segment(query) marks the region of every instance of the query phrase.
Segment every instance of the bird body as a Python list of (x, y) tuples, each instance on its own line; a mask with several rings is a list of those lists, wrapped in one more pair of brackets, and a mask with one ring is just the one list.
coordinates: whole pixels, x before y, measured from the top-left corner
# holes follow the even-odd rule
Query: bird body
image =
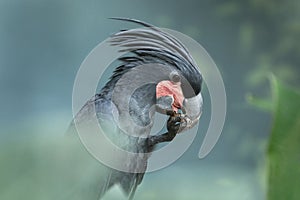
[[(146, 26), (147, 29), (130, 30), (122, 31), (113, 35), (110, 40), (111, 44), (120, 47), (121, 51), (129, 53), (118, 59), (122, 62), (120, 66), (115, 69), (110, 79), (102, 89), (94, 97), (90, 99), (76, 115), (70, 129), (76, 130), (76, 124), (88, 123), (90, 118), (95, 114), (91, 111), (94, 107), (100, 125), (103, 129), (107, 136), (115, 145), (124, 150), (130, 152), (135, 153), (134, 156), (121, 158), (120, 162), (130, 171), (120, 171), (109, 167), (105, 167), (106, 173), (99, 186), (99, 197), (101, 198), (109, 188), (116, 184), (120, 185), (129, 199), (133, 199), (137, 186), (141, 183), (147, 168), (147, 162), (151, 152), (157, 143), (171, 141), (179, 131), (183, 131), (195, 125), (199, 119), (201, 114), (202, 98), (200, 93), (202, 81), (202, 77), (193, 60), (183, 45), (172, 36), (146, 23), (130, 19), (116, 19), (133, 22)], [(159, 110), (170, 115), (167, 125), (168, 131), (166, 134), (151, 136), (150, 134), (155, 114)], [(169, 77), (176, 73), (176, 80)], [(183, 111), (182, 115), (177, 113), (179, 108)], [(158, 102), (163, 102), (161, 107)]]

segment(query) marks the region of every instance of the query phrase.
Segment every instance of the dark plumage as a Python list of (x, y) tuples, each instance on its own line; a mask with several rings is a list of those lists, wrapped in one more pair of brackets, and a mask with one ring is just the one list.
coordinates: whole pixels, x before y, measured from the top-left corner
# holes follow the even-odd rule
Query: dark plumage
[[(182, 81), (182, 88), (185, 98), (189, 98), (198, 95), (201, 91), (202, 77), (196, 66), (196, 65), (186, 48), (176, 39), (170, 35), (151, 25), (137, 20), (122, 18), (112, 18), (115, 19), (132, 22), (145, 26), (146, 29), (123, 30), (111, 36), (111, 44), (119, 47), (121, 51), (126, 52), (125, 56), (119, 58), (121, 65), (116, 68), (106, 85), (89, 101), (85, 105), (75, 117), (77, 123), (81, 123), (89, 119), (90, 111), (90, 107), (95, 105), (97, 116), (100, 124), (107, 124), (116, 127), (116, 131), (107, 133), (108, 137), (119, 146), (128, 151), (142, 153), (151, 151), (157, 143), (173, 140), (176, 133), (172, 130), (178, 130), (179, 127), (175, 127), (175, 122), (181, 121), (181, 117), (171, 117), (168, 124), (169, 132), (160, 136), (143, 138), (126, 135), (122, 130), (118, 129), (118, 125), (113, 120), (112, 110), (113, 92), (118, 87), (118, 82), (126, 73), (130, 72), (138, 66), (148, 64), (157, 64), (167, 70), (174, 70), (179, 72), (184, 78)], [(152, 106), (156, 104), (156, 84), (160, 81), (169, 79), (168, 76), (161, 75), (158, 79), (156, 83), (150, 83), (136, 89), (130, 98), (129, 107), (131, 117), (136, 124), (142, 127), (151, 126), (146, 130), (146, 134), (149, 135), (155, 111), (151, 110)], [(137, 187), (142, 181), (147, 165), (148, 156), (146, 154), (134, 160), (127, 160), (128, 164), (133, 168), (139, 169), (143, 173), (135, 173), (121, 172), (114, 169), (107, 168), (107, 174), (99, 187), (99, 196), (102, 197), (107, 190), (115, 184), (119, 184), (131, 200), (132, 199)], [(120, 94), (116, 94), (122, 98), (127, 95), (126, 91), (120, 90)], [(200, 109), (196, 116), (194, 120), (198, 120), (202, 111)], [(136, 129), (139, 130), (145, 134), (145, 129)], [(74, 131), (74, 122), (71, 127)], [(192, 93), (188, 88), (190, 84)], [(121, 105), (116, 105), (119, 110)], [(144, 76), (141, 72), (139, 76)], [(134, 134), (139, 135), (139, 132)]]

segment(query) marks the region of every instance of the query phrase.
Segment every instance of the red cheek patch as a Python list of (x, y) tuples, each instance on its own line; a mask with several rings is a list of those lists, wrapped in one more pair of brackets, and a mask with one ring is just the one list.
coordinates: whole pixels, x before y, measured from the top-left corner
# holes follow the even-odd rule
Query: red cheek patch
[(182, 108), (182, 106), (184, 98), (181, 87), (181, 83), (179, 82), (174, 83), (174, 82), (169, 81), (165, 80), (158, 83), (156, 87), (156, 98), (164, 97), (165, 96), (169, 96), (173, 97), (174, 101), (172, 104), (172, 109), (177, 112), (178, 110)]

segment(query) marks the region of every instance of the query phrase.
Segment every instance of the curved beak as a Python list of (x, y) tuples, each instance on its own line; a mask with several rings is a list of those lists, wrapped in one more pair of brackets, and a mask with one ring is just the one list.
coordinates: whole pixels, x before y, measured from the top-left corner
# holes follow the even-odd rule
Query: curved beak
[(188, 98), (184, 99), (183, 104), (182, 110), (184, 115), (185, 115), (184, 118), (186, 122), (183, 127), (181, 131), (187, 130), (193, 128), (198, 122), (200, 118), (202, 113), (203, 99), (201, 93), (198, 94), (198, 95), (191, 98)]

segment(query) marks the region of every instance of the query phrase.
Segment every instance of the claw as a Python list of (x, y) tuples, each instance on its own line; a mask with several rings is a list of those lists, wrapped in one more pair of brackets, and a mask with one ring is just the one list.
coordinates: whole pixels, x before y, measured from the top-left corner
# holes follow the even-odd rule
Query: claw
[(173, 116), (172, 114), (168, 120), (167, 124), (167, 128), (170, 133), (174, 135), (178, 133), (181, 127), (182, 121), (183, 123), (182, 115), (180, 114), (175, 113)]
[(175, 125), (180, 125), (182, 123), (180, 122), (176, 122)]
[(155, 135), (148, 138), (148, 145), (149, 151), (157, 144), (163, 142), (169, 142), (173, 140), (175, 136), (185, 128), (187, 128), (186, 127), (188, 123), (188, 119), (186, 115), (178, 113), (172, 111), (172, 116), (171, 114), (167, 122), (167, 128), (168, 132), (161, 135)]
[(176, 111), (170, 110), (166, 110), (166, 114), (170, 116), (175, 116), (176, 115)]

